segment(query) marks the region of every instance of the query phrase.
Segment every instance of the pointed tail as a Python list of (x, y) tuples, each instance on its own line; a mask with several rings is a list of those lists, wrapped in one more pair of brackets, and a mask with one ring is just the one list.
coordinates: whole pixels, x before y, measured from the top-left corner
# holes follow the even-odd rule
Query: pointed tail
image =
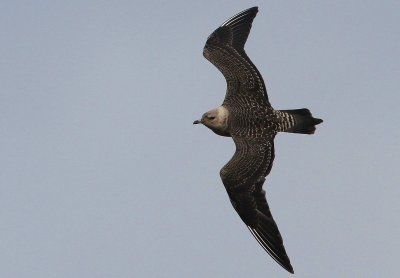
[(315, 126), (323, 122), (323, 119), (314, 118), (309, 110), (305, 108), (301, 109), (285, 110), (279, 110), (279, 115), (282, 121), (280, 125), (280, 131), (285, 132), (295, 133), (308, 134), (314, 134), (316, 128)]

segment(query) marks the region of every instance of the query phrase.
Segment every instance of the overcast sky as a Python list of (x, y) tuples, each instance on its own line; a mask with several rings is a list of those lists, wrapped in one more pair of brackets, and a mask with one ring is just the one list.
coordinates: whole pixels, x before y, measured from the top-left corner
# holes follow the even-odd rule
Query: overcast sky
[(245, 9), (257, 5), (259, 9), (245, 50), (264, 77), (271, 103), (277, 109), (309, 108), (315, 116), (324, 120), (314, 135), (279, 134), (275, 141), (276, 157), (272, 171), (266, 182), (267, 197), (297, 277), (398, 277), (398, 261), (400, 249), (400, 186), (400, 114), (398, 108), (400, 101), (400, 1), (394, 1), (166, 1), (15, 1), (1, 0), (0, 8), (0, 276), (9, 278), (172, 277), (291, 277), (259, 245), (233, 210), (219, 176), (219, 170), (234, 154), (234, 145), (231, 139), (217, 136), (203, 126), (192, 125), (204, 112), (223, 103), (226, 86), (223, 76), (202, 55), (203, 46), (209, 34), (228, 18)]

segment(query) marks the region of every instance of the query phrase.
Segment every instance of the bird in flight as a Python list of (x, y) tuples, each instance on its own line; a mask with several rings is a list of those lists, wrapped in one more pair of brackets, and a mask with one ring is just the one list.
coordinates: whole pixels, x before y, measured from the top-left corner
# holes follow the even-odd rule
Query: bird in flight
[(270, 104), (263, 79), (258, 70), (246, 54), (244, 48), (247, 39), (254, 19), (258, 11), (257, 6), (239, 13), (226, 21), (209, 36), (205, 45), (203, 52), (204, 57), (217, 67), (226, 79), (227, 87), (225, 98), (222, 105), (203, 114), (201, 120), (197, 120), (192, 124), (202, 124), (209, 128), (215, 133), (222, 136), (232, 137), (237, 149), (232, 158), (220, 171), (220, 175), (229, 197), (232, 205), (250, 231), (259, 243), (274, 260), (290, 273), (294, 273), (291, 263), (284, 247), (282, 238), (277, 226), (271, 214), (263, 186), (266, 176), (270, 173), (274, 158), (274, 138), (278, 132), (284, 132), (306, 134), (314, 134), (316, 125), (321, 123), (322, 119), (314, 118), (308, 109), (276, 110)]

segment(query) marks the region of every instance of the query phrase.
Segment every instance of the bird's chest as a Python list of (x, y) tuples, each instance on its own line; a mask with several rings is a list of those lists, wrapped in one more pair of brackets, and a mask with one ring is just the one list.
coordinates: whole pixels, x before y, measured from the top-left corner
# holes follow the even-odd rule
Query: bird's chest
[(277, 123), (276, 116), (268, 111), (260, 110), (255, 110), (253, 111), (237, 111), (234, 115), (231, 120), (231, 133), (234, 134), (243, 136), (260, 137), (270, 133), (275, 133), (277, 128)]

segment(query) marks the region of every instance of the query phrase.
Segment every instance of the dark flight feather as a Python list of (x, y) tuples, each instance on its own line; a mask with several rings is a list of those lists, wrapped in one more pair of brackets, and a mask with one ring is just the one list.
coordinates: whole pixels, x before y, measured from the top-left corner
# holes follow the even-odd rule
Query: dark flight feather
[(247, 91), (247, 95), (254, 97), (259, 103), (269, 107), (268, 97), (263, 79), (257, 68), (248, 57), (243, 48), (248, 38), (253, 21), (258, 11), (258, 7), (253, 7), (236, 15), (224, 23), (211, 34), (207, 40), (206, 44), (203, 51), (203, 55), (207, 59), (219, 69), (224, 76), (227, 82), (227, 91), (224, 104), (231, 104), (235, 101), (230, 97), (241, 91)]
[[(266, 176), (270, 173), (275, 155), (274, 150), (274, 137), (279, 132), (287, 132), (312, 134), (315, 130), (315, 126), (323, 121), (313, 117), (308, 109), (286, 110), (274, 110), (269, 102), (265, 85), (262, 76), (245, 52), (244, 47), (248, 38), (254, 19), (258, 11), (258, 7), (253, 7), (238, 14), (227, 20), (208, 37), (203, 52), (204, 57), (217, 67), (224, 76), (227, 83), (227, 91), (221, 108), (210, 111), (223, 111), (222, 120), (224, 134), (215, 132), (225, 136), (231, 136), (236, 146), (236, 150), (232, 158), (220, 171), (220, 175), (233, 207), (259, 243), (273, 259), (289, 272), (293, 273), (293, 269), (284, 247), (282, 238), (276, 223), (272, 216), (266, 197), (265, 192), (262, 188)], [(213, 130), (217, 130), (222, 126), (215, 125), (211, 122), (201, 122)]]

